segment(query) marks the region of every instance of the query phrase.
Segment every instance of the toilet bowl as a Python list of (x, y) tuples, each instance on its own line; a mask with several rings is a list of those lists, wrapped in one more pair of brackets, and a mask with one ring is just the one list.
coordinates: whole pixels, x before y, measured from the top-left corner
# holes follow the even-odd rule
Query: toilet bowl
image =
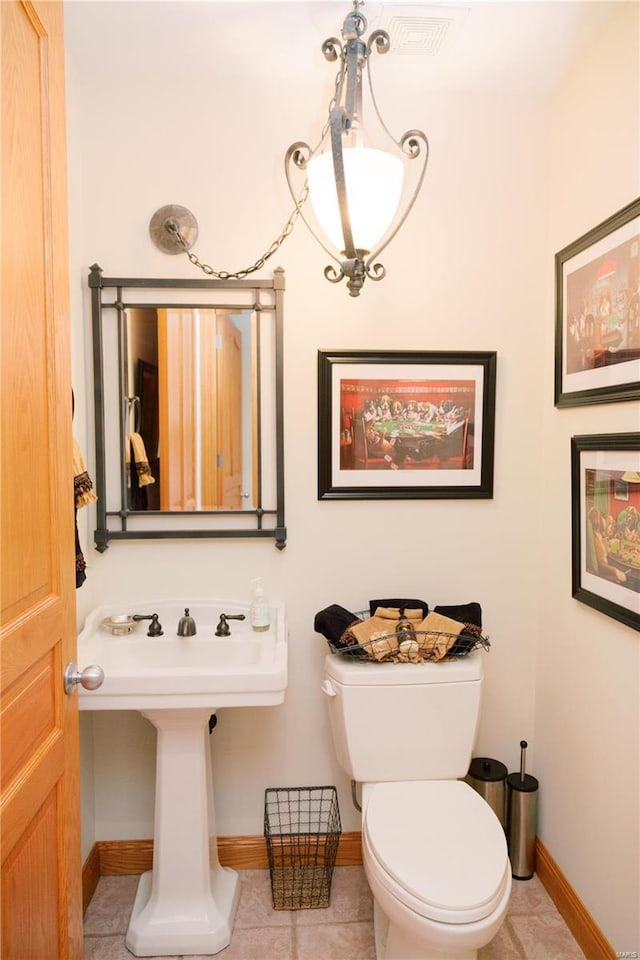
[(474, 653), (461, 659), (437, 663), (374, 663), (330, 655), (325, 660), (325, 677), (321, 687), (327, 701), (331, 729), (338, 762), (352, 781), (362, 785), (362, 834), (363, 866), (374, 897), (376, 960), (475, 960), (478, 951), (495, 936), (506, 914), (511, 887), (511, 874), (504, 831), (491, 806), (462, 779), (468, 770), (478, 726), (483, 676), (482, 657)]
[(362, 836), (364, 869), (375, 900), (376, 960), (475, 960), (478, 950), (495, 936), (505, 917), (511, 889), (511, 875), (504, 832), (495, 814), (482, 798), (464, 782), (443, 780), (382, 783), (364, 786)]

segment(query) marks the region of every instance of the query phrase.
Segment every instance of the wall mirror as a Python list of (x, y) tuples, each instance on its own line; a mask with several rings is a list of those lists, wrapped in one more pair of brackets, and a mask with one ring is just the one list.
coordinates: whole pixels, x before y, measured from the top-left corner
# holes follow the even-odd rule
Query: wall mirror
[(284, 271), (276, 269), (271, 280), (108, 278), (96, 263), (89, 271), (92, 308), (96, 451), (97, 525), (94, 538), (97, 549), (103, 553), (110, 540), (166, 538), (273, 538), (279, 550), (286, 545), (284, 513), (282, 324)]

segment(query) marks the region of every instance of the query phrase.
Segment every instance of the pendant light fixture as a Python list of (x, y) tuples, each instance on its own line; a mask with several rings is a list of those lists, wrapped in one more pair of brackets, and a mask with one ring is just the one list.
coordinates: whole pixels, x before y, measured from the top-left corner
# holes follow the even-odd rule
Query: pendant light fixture
[[(344, 20), (341, 43), (335, 36), (324, 41), (321, 51), (329, 62), (341, 62), (327, 121), (316, 149), (301, 141), (292, 144), (284, 158), (287, 183), (300, 217), (337, 266), (330, 264), (324, 270), (325, 277), (336, 284), (346, 277), (350, 296), (358, 297), (366, 278), (381, 280), (386, 274), (385, 268), (376, 258), (400, 229), (412, 207), (422, 184), (428, 160), (428, 141), (422, 130), (412, 129), (395, 141), (378, 112), (371, 79), (370, 60), (372, 50), (384, 55), (390, 48), (389, 34), (376, 29), (365, 42), (366, 19), (359, 9), (361, 2), (355, 0), (353, 9)], [(292, 180), (297, 170), (306, 174), (309, 199), (316, 219), (327, 241), (319, 237), (301, 208), (307, 191), (294, 188)], [(419, 173), (404, 210), (400, 210), (406, 169), (412, 161), (418, 161)], [(363, 90), (365, 75), (368, 81), (368, 99), (378, 128), (375, 147), (368, 139), (372, 132), (369, 116), (365, 127), (363, 112)], [(383, 139), (385, 149), (379, 149), (377, 139)]]
[[(362, 0), (355, 0), (343, 23), (342, 42), (333, 36), (322, 43), (322, 51), (328, 62), (339, 62), (334, 95), (329, 106), (329, 115), (315, 150), (303, 141), (294, 142), (285, 155), (285, 174), (295, 207), (280, 233), (257, 260), (236, 272), (215, 269), (190, 250), (198, 235), (198, 222), (188, 209), (171, 203), (156, 210), (149, 225), (150, 238), (163, 253), (183, 254), (206, 275), (220, 280), (243, 279), (262, 268), (291, 233), (296, 220), (300, 217), (334, 263), (325, 267), (324, 276), (335, 284), (346, 278), (350, 296), (358, 297), (366, 278), (382, 280), (387, 272), (377, 257), (399, 231), (413, 206), (423, 182), (429, 155), (428, 139), (421, 130), (411, 129), (396, 141), (381, 118), (374, 95), (370, 65), (371, 52), (387, 53), (391, 46), (388, 32), (376, 29), (365, 42), (367, 22), (359, 8)], [(325, 239), (320, 237), (305, 215), (308, 200)], [(297, 174), (301, 182), (295, 190), (292, 180)], [(368, 113), (365, 124), (363, 102), (366, 97)]]

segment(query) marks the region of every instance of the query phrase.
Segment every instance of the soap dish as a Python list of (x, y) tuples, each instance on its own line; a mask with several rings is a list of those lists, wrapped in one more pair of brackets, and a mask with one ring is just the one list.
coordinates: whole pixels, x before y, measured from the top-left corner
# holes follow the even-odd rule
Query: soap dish
[(107, 617), (102, 621), (102, 625), (114, 635), (126, 635), (132, 632), (135, 622), (130, 615), (123, 614), (119, 615), (114, 615)]

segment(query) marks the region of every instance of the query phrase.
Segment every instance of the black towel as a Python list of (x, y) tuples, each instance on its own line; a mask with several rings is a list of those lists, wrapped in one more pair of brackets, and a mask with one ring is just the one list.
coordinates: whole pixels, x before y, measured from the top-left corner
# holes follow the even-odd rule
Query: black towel
[(434, 611), (465, 624), (471, 624), (481, 629), (482, 627), (482, 613), (480, 604), (476, 602), (471, 602), (466, 604), (452, 605), (438, 605), (434, 607)]
[(480, 604), (476, 602), (471, 602), (466, 604), (450, 605), (436, 605), (434, 611), (465, 624), (465, 628), (458, 637), (448, 652), (448, 656), (452, 657), (464, 655), (472, 650), (481, 636), (482, 624), (482, 613)]
[(402, 612), (405, 609), (415, 609), (420, 608), (423, 614), (423, 618), (427, 616), (429, 609), (428, 604), (422, 600), (410, 599), (380, 599), (376, 600), (370, 600), (370, 615), (374, 617), (377, 607), (384, 607), (399, 608)]
[(333, 604), (317, 613), (314, 620), (314, 629), (332, 643), (336, 645), (341, 645), (341, 638), (345, 631), (354, 623), (360, 619), (357, 615), (336, 604)]

